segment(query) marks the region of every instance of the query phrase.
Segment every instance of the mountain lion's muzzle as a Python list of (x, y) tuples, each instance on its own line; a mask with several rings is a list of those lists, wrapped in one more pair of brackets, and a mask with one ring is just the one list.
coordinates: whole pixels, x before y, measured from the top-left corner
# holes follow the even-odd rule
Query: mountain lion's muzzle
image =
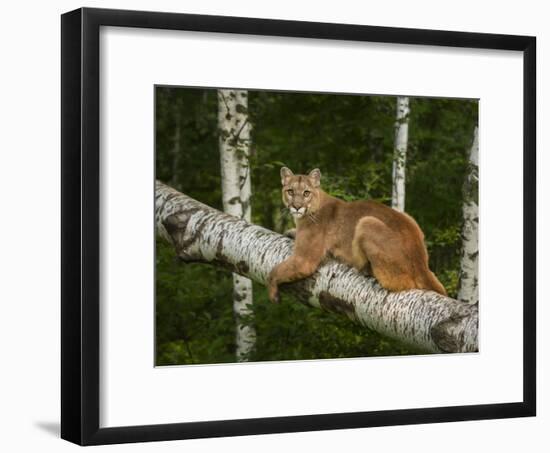
[(306, 212), (306, 207), (303, 207), (297, 208), (293, 206), (290, 206), (289, 209), (292, 216), (300, 218), (304, 216)]

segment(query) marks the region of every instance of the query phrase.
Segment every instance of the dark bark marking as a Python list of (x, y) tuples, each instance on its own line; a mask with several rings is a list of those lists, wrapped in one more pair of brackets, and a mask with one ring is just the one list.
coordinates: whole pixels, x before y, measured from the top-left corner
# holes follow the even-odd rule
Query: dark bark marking
[(451, 314), (448, 318), (441, 321), (432, 326), (430, 330), (431, 337), (434, 342), (442, 352), (454, 353), (463, 351), (465, 343), (465, 333), (464, 329), (456, 329), (461, 322), (465, 319), (476, 314), (477, 310), (477, 307), (464, 306), (458, 307), (457, 311)]
[(220, 234), (216, 248), (216, 259), (223, 261), (227, 258), (223, 255), (223, 246), (224, 232), (223, 230)]
[(331, 284), (333, 280), (336, 276), (336, 272), (332, 272), (327, 283), (327, 288), (331, 288)]
[(188, 224), (192, 216), (197, 212), (202, 210), (198, 208), (188, 208), (190, 209), (180, 211), (169, 216), (161, 222), (172, 239), (177, 254), (182, 256), (189, 257), (185, 251), (198, 239), (203, 228), (204, 228), (205, 222), (202, 223), (195, 231), (191, 232), (188, 239), (184, 240)]
[(434, 342), (442, 352), (453, 353), (459, 352), (464, 345), (463, 338), (458, 338), (449, 333), (449, 329), (453, 327), (466, 316), (456, 316), (454, 315), (449, 318), (439, 322), (430, 328), (431, 336)]
[(246, 299), (246, 294), (241, 294), (238, 292), (237, 291), (233, 291), (233, 300), (237, 302), (239, 302), (245, 299)]
[(322, 291), (319, 295), (319, 300), (321, 307), (328, 311), (344, 314), (351, 318), (355, 318), (355, 307), (350, 303), (346, 301), (339, 298), (333, 296), (326, 291)]
[[(279, 285), (279, 290), (282, 292), (289, 292), (293, 294), (296, 298), (298, 302), (307, 307), (311, 307), (309, 300), (312, 295), (310, 290), (308, 290), (309, 285), (308, 285), (302, 281), (298, 281), (290, 283), (283, 283)], [(308, 280), (314, 287), (315, 283), (315, 276), (313, 276), (308, 278)]]
[(248, 111), (246, 106), (240, 103), (236, 105), (235, 109), (237, 113), (242, 114), (247, 114)]
[(244, 261), (239, 261), (236, 266), (238, 273), (243, 274), (247, 274), (249, 270), (249, 268), (248, 264)]
[(172, 241), (175, 247), (177, 248), (179, 241), (180, 232), (185, 231), (188, 219), (183, 221), (181, 219), (179, 215), (175, 214), (169, 216), (162, 221), (162, 224), (166, 230)]
[(180, 253), (180, 254), (176, 256), (175, 260), (180, 263), (191, 264), (205, 264), (204, 260), (200, 259), (195, 259), (184, 253)]
[(234, 266), (230, 263), (223, 261), (220, 260), (216, 258), (213, 260), (208, 262), (206, 261), (201, 261), (205, 264), (211, 265), (218, 268), (224, 269), (232, 273), (235, 273), (235, 266)]
[[(192, 245), (201, 237), (202, 232), (207, 225), (209, 219), (203, 218), (201, 222), (197, 226), (194, 231), (190, 232), (188, 239), (183, 240), (183, 234), (181, 235), (181, 239), (179, 243), (179, 251), (184, 251), (188, 249)], [(189, 216), (187, 222), (188, 222), (190, 217)]]

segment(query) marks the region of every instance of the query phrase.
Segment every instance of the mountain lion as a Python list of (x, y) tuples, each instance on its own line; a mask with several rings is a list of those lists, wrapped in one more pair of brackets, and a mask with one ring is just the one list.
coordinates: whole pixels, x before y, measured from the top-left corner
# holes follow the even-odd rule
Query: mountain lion
[(296, 223), (294, 251), (290, 257), (276, 266), (270, 273), (268, 279), (269, 298), (273, 302), (279, 302), (278, 285), (306, 278), (315, 272), (326, 256), (331, 256), (355, 268), (373, 275), (384, 288), (393, 292), (417, 288), (431, 290), (446, 295), (444, 287), (428, 267), (428, 256), (422, 231), (413, 218), (382, 204), (372, 201), (361, 201), (345, 202), (326, 193), (320, 187), (321, 171), (315, 168), (307, 175), (294, 175), (290, 169), (283, 167), (281, 171), (282, 199)]

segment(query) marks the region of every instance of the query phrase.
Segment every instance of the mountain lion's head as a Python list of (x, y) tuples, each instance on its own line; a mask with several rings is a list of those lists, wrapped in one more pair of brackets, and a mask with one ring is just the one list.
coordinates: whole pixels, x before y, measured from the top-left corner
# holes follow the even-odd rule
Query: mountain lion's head
[(282, 185), (282, 198), (285, 205), (289, 210), (295, 220), (299, 219), (307, 215), (313, 215), (317, 210), (319, 206), (319, 194), (321, 173), (319, 169), (314, 169), (307, 175), (294, 175), (292, 171), (287, 167), (283, 167), (280, 172)]

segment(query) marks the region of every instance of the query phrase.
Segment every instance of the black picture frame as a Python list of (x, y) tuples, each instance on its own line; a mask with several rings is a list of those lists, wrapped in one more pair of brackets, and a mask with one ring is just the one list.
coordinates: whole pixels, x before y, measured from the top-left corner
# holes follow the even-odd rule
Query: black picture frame
[[(536, 412), (536, 187), (535, 179), (536, 151), (536, 37), (397, 28), (169, 13), (82, 8), (62, 15), (61, 64), (62, 81), (61, 112), (62, 196), (61, 399), (61, 438), (78, 444), (89, 445), (321, 430), (534, 416)], [(524, 64), (523, 74), (524, 182), (523, 245), (524, 249), (523, 280), (523, 400), (510, 403), (314, 415), (100, 428), (99, 424), (100, 402), (99, 306), (100, 288), (100, 250), (99, 103), (100, 55), (99, 36), (101, 26), (107, 26), (231, 33), (239, 34), (388, 43), (522, 51)]]

